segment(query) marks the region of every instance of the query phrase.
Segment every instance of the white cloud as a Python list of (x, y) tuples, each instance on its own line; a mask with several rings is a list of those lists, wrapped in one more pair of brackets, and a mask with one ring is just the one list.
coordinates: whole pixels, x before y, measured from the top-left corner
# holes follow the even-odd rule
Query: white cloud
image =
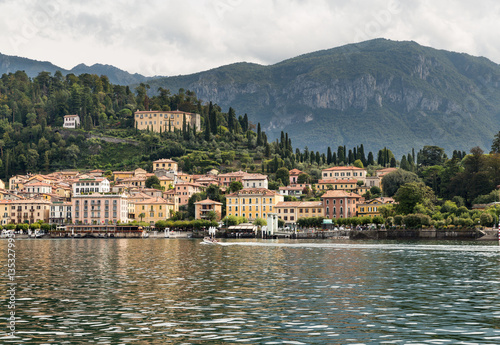
[(5, 54), (22, 56), (40, 60), (47, 60), (67, 69), (82, 62), (87, 64), (100, 63), (111, 64), (126, 70), (147, 75), (174, 75), (192, 73), (239, 61), (270, 64), (305, 53), (379, 37), (400, 40), (413, 40), (424, 45), (483, 56), (500, 63), (500, 49), (496, 44), (499, 27), (500, 5), (491, 0), (474, 3), (466, 0), (454, 1), (448, 0), (439, 2), (428, 0), (405, 2), (398, 0), (339, 0), (335, 1), (319, 0), (257, 0), (250, 2), (239, 0), (201, 0), (171, 1), (151, 0), (145, 1), (129, 0), (111, 3), (93, 0), (65, 2), (58, 0), (28, 2), (24, 1), (4, 0), (0, 2), (0, 51)]

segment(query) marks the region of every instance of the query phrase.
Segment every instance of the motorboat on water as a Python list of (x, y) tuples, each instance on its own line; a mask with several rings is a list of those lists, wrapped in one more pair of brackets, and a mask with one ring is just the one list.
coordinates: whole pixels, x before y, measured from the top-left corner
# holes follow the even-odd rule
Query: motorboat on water
[(204, 237), (203, 241), (200, 243), (205, 244), (217, 244), (219, 243), (215, 238), (211, 237)]

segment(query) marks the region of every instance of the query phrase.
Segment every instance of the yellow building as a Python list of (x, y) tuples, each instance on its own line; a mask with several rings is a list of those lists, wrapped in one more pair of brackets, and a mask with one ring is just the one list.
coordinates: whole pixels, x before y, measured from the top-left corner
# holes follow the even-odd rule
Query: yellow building
[(178, 163), (170, 159), (160, 159), (153, 162), (153, 172), (157, 170), (162, 170), (173, 171), (177, 172), (178, 170)]
[(147, 222), (153, 225), (160, 220), (165, 220), (169, 218), (174, 211), (174, 203), (168, 201), (162, 198), (151, 198), (141, 201), (135, 202), (135, 218), (140, 221)]
[(323, 168), (321, 176), (324, 179), (338, 179), (347, 180), (354, 179), (358, 181), (361, 180), (364, 184), (367, 174), (366, 169), (356, 167), (352, 166), (338, 166), (324, 169)]
[(246, 188), (226, 196), (226, 214), (231, 215), (244, 217), (249, 220), (253, 220), (256, 218), (267, 218), (267, 213), (275, 213), (274, 208), (276, 204), (283, 201), (284, 197), (277, 192), (262, 188)]
[(298, 201), (296, 202), (282, 202), (278, 203), (275, 207), (275, 213), (277, 213), (279, 218), (288, 223), (296, 223), (298, 219), (302, 218), (319, 217), (323, 216), (323, 207), (321, 201), (317, 201), (303, 202)]
[(162, 176), (158, 178), (160, 182), (160, 186), (164, 188), (165, 192), (166, 191), (174, 187), (174, 180), (166, 176)]
[(174, 131), (174, 129), (181, 130), (183, 129), (184, 121), (186, 121), (186, 125), (190, 125), (190, 128), (194, 128), (197, 132), (201, 130), (201, 125), (200, 114), (191, 113), (175, 110), (177, 111), (136, 111), (134, 115), (135, 121), (135, 127), (140, 130), (144, 130), (148, 129), (154, 132), (163, 132)]
[(21, 200), (4, 200), (0, 201), (0, 212), (2, 216), (2, 224), (10, 223), (14, 223), (18, 224), (23, 223), (34, 223), (39, 221), (48, 222), (51, 203), (50, 201), (35, 199), (25, 199)]
[(315, 184), (315, 188), (318, 190), (344, 190), (351, 191), (356, 190), (357, 186), (357, 180), (353, 179), (321, 179), (323, 180), (319, 180), (317, 184)]
[(357, 205), (357, 213), (359, 217), (364, 217), (366, 216), (371, 217), (380, 216), (379, 207), (385, 205), (394, 203), (394, 198), (383, 197), (381, 198), (377, 198), (366, 201)]

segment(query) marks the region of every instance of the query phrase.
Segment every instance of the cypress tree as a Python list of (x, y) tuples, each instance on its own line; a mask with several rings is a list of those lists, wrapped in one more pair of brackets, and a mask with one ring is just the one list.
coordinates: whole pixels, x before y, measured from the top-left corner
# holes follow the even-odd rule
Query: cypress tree
[(245, 132), (249, 130), (249, 123), (247, 114), (245, 112), (243, 119), (243, 125), (245, 125), (241, 127), (243, 127), (243, 131)]
[(375, 164), (374, 159), (373, 153), (370, 151), (368, 155), (367, 162), (368, 165), (373, 165)]
[(210, 121), (206, 120), (208, 121), (205, 121), (205, 130), (204, 137), (206, 141), (209, 141), (210, 139), (210, 135), (211, 131), (210, 126)]
[(332, 163), (332, 154), (331, 149), (329, 146), (327, 149), (327, 153), (326, 164), (329, 165)]
[(332, 154), (332, 162), (335, 166), (337, 163), (337, 156), (335, 152)]
[(257, 146), (260, 147), (261, 147), (263, 143), (262, 140), (262, 135), (260, 122), (259, 121), (257, 128)]
[(344, 162), (345, 157), (344, 150), (343, 146), (338, 146), (337, 155), (337, 160), (338, 164), (340, 164), (344, 163)]

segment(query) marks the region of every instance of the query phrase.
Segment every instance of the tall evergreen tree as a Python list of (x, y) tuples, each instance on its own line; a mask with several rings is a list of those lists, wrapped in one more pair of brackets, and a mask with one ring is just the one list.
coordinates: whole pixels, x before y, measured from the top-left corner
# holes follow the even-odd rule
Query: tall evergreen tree
[(260, 147), (261, 147), (263, 143), (262, 139), (262, 135), (260, 122), (259, 121), (257, 128), (257, 146)]
[(327, 156), (326, 160), (327, 165), (330, 165), (332, 162), (332, 154), (331, 147), (328, 147), (327, 150)]
[(375, 165), (374, 158), (374, 156), (372, 152), (370, 151), (368, 154), (367, 161), (367, 165)]

